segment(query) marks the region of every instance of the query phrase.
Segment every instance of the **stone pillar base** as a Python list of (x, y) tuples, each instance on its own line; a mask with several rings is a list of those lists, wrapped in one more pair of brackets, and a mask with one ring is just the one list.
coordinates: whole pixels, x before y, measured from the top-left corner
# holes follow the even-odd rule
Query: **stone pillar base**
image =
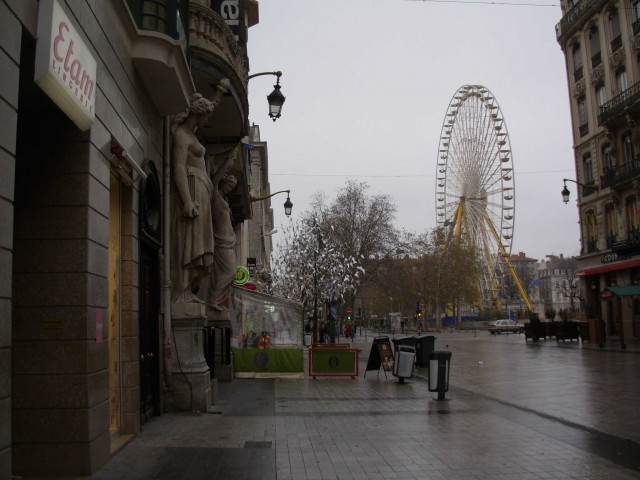
[(212, 406), (210, 372), (203, 353), (203, 329), (206, 318), (204, 305), (197, 303), (182, 303), (178, 304), (172, 304), (173, 356), (171, 364), (172, 376), (173, 406), (175, 410), (187, 410), (205, 412)]

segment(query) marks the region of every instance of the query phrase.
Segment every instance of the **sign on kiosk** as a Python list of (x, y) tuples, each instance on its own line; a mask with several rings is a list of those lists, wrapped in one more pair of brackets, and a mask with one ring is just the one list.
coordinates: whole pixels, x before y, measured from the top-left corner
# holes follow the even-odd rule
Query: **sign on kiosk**
[(38, 35), (35, 64), (35, 81), (42, 89), (83, 132), (90, 128), (95, 117), (95, 102), (97, 62), (74, 27), (57, 0), (40, 0), (38, 18)]

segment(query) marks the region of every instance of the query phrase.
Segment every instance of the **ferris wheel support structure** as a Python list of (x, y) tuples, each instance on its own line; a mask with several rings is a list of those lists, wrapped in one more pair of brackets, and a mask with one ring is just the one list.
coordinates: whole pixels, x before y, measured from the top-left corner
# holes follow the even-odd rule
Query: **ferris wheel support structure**
[(453, 241), (460, 245), (463, 235), (482, 266), (478, 281), (485, 305), (501, 306), (498, 297), (507, 268), (527, 308), (531, 311), (531, 304), (510, 260), (515, 216), (515, 190), (511, 147), (504, 118), (494, 95), (483, 85), (464, 85), (452, 96), (442, 127), (438, 156), (436, 180), (436, 211), (438, 225), (450, 226), (445, 245), (445, 254)]

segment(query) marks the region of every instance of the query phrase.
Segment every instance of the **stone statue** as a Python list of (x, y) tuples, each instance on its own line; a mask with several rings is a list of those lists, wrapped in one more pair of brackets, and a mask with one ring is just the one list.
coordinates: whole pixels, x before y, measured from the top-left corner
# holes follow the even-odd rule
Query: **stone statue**
[(213, 176), (214, 194), (212, 200), (212, 206), (213, 228), (215, 241), (214, 258), (214, 263), (211, 271), (209, 288), (207, 296), (207, 305), (218, 319), (228, 320), (228, 318), (222, 318), (215, 312), (223, 312), (228, 316), (228, 300), (236, 273), (236, 259), (235, 248), (236, 236), (233, 228), (230, 208), (225, 198), (236, 186), (238, 180), (232, 175), (227, 175), (226, 172), (234, 161), (236, 154), (235, 148), (232, 153)]
[(219, 103), (229, 84), (228, 79), (223, 79), (218, 85), (214, 98), (210, 101), (198, 93), (191, 95), (189, 109), (175, 116), (172, 122), (171, 177), (171, 299), (173, 303), (203, 302), (194, 294), (202, 280), (208, 276), (214, 261), (214, 239), (212, 223), (211, 200), (216, 190), (207, 174), (205, 160), (205, 148), (196, 137), (195, 132), (206, 124), (209, 115)]

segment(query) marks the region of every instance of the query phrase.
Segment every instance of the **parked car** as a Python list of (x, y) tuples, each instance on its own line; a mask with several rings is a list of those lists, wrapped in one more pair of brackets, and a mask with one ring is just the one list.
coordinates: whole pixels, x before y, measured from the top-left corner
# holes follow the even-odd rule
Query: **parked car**
[(524, 331), (524, 326), (517, 323), (517, 321), (506, 319), (490, 322), (488, 325), (488, 331), (492, 334), (501, 334), (502, 332), (523, 333)]

